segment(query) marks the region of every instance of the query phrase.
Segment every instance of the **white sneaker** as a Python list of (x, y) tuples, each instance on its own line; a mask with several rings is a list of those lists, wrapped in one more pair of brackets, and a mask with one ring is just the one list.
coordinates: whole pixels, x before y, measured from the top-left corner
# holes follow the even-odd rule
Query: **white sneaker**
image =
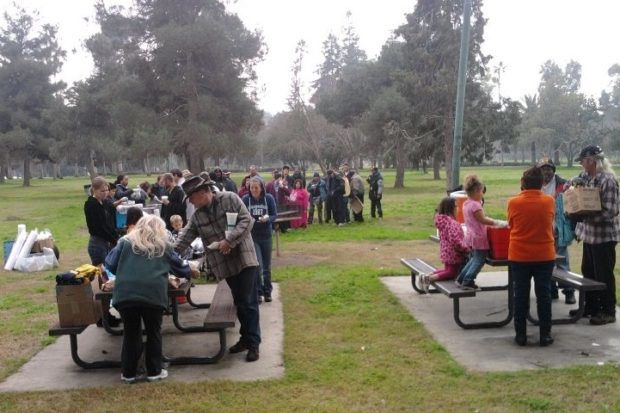
[(167, 370), (162, 368), (159, 374), (155, 376), (148, 376), (147, 379), (150, 382), (161, 380), (162, 380), (168, 377), (168, 372)]
[(132, 384), (136, 382), (136, 377), (125, 377), (125, 376), (121, 374), (121, 381), (128, 384)]
[(422, 286), (424, 291), (425, 291), (428, 295), (431, 282), (430, 279), (430, 274), (424, 274), (422, 277)]

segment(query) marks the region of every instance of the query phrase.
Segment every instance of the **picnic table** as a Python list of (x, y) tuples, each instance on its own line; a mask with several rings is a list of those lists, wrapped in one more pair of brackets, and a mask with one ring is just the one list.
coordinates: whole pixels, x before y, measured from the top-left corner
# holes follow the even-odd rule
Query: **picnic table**
[[(188, 304), (195, 308), (210, 308), (211, 303), (196, 303), (192, 301), (191, 294), (191, 280), (187, 280), (175, 288), (169, 285), (168, 292), (169, 304), (169, 308), (164, 314), (172, 316), (175, 327), (184, 332), (200, 332), (205, 331), (203, 326), (186, 326), (179, 320), (178, 305), (177, 297), (186, 297)], [(112, 298), (112, 291), (101, 291), (95, 294), (95, 299), (100, 301), (103, 309), (109, 309)], [(107, 317), (102, 317), (102, 324), (104, 329), (109, 333), (113, 335), (122, 335), (124, 330), (110, 326)]]
[[(442, 293), (453, 300), (453, 313), (455, 321), (459, 326), (465, 329), (486, 328), (493, 328), (505, 326), (512, 321), (514, 314), (514, 304), (513, 275), (508, 267), (507, 274), (507, 283), (501, 285), (483, 286), (477, 291), (507, 291), (507, 305), (508, 313), (504, 319), (496, 321), (474, 322), (464, 322), (460, 316), (460, 298), (475, 297), (477, 290), (463, 290), (453, 280), (439, 281), (433, 283), (433, 287), (428, 293)], [(573, 287), (579, 291), (579, 306), (575, 315), (568, 317), (556, 318), (552, 319), (552, 325), (574, 323), (583, 316), (585, 291), (592, 291), (604, 289), (605, 285), (599, 282), (585, 278), (577, 274), (560, 269), (556, 267), (552, 274), (552, 279)], [(400, 261), (411, 270), (412, 288), (422, 294), (426, 293), (416, 285), (416, 280), (420, 274), (433, 272), (436, 268), (420, 259), (404, 259)], [(507, 259), (495, 259), (487, 257), (486, 264), (493, 267), (507, 267), (509, 262)], [(528, 310), (528, 320), (538, 326), (538, 320), (531, 315)], [(556, 261), (563, 260), (563, 256), (556, 256)]]
[[(190, 356), (170, 357), (164, 356), (164, 362), (174, 365), (201, 364), (215, 364), (226, 354), (226, 328), (234, 327), (236, 318), (236, 309), (228, 283), (224, 280), (218, 283), (212, 300), (208, 307), (204, 304), (198, 304), (204, 308), (209, 308), (202, 326), (187, 327), (181, 331), (202, 332), (217, 332), (219, 336), (219, 347), (215, 354), (204, 356)], [(121, 366), (121, 362), (117, 360), (108, 360), (86, 361), (80, 358), (78, 351), (78, 336), (89, 326), (61, 327), (54, 325), (48, 332), (50, 336), (56, 336), (69, 335), (72, 360), (80, 367), (84, 369), (117, 368)], [(172, 305), (177, 312), (176, 297), (185, 292), (185, 288), (169, 289), (169, 296), (174, 304)], [(108, 296), (101, 295), (102, 303)], [(178, 317), (174, 325), (178, 328)], [(114, 330), (114, 335), (118, 335), (118, 330)]]
[(274, 221), (274, 228), (276, 243), (276, 256), (280, 257), (280, 250), (279, 235), (281, 231), (279, 223), (286, 222), (297, 220), (301, 218), (298, 214), (298, 211), (294, 210), (289, 210), (291, 211), (286, 211), (278, 212), (278, 216)]

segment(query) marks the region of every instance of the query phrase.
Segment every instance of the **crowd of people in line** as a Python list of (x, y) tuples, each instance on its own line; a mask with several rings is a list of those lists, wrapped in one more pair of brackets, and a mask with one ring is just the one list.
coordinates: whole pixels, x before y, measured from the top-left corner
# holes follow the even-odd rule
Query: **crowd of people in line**
[[(187, 171), (174, 170), (159, 177), (155, 184), (141, 183), (137, 189), (129, 188), (127, 175), (122, 175), (111, 185), (101, 176), (92, 179), (91, 194), (83, 206), (90, 237), (87, 249), (93, 265), (103, 265), (117, 276), (112, 300), (120, 313), (124, 327), (121, 380), (130, 383), (136, 381), (137, 361), (142, 352), (141, 321), (146, 329), (146, 359), (147, 381), (163, 379), (169, 374), (162, 368), (161, 331), (162, 314), (167, 305), (167, 279), (169, 272), (189, 279), (192, 270), (181, 257), (198, 237), (204, 246), (205, 258), (218, 281), (226, 280), (231, 290), (240, 323), (240, 340), (228, 350), (232, 353), (246, 352), (246, 361), (258, 361), (261, 336), (259, 324), (259, 303), (272, 301), (271, 258), (273, 228), (279, 214), (292, 209), (294, 216), (289, 222), (292, 228), (302, 228), (317, 221), (321, 224), (333, 221), (340, 226), (348, 222), (350, 208), (355, 222), (363, 222), (364, 180), (345, 164), (341, 169), (331, 168), (323, 177), (316, 172), (308, 182), (298, 168), (291, 174), (288, 165), (274, 172), (268, 183), (252, 165), (238, 190), (228, 171), (217, 168), (194, 177)], [(520, 193), (508, 201), (507, 222), (490, 218), (483, 211), (485, 186), (476, 175), (468, 176), (463, 184), (467, 198), (463, 204), (465, 231), (456, 218), (458, 205), (453, 197), (442, 198), (436, 211), (435, 224), (440, 234), (440, 256), (445, 268), (421, 277), (425, 290), (432, 282), (453, 279), (462, 289), (479, 289), (475, 281), (489, 253), (488, 226), (510, 227), (508, 260), (514, 283), (514, 323), (516, 344), (527, 345), (526, 320), (529, 305), (530, 283), (534, 280), (540, 331), (539, 345), (551, 345), (551, 302), (558, 297), (558, 286), (550, 279), (554, 266), (570, 270), (568, 246), (575, 238), (583, 242), (582, 272), (585, 277), (605, 283), (606, 290), (585, 292), (585, 314), (594, 326), (615, 322), (615, 249), (620, 229), (618, 218), (618, 180), (600, 146), (586, 146), (576, 159), (584, 169), (578, 177), (566, 180), (557, 175), (554, 163), (546, 158), (522, 173)], [(600, 189), (601, 211), (580, 217), (564, 215), (562, 193), (575, 182)], [(161, 218), (128, 211), (127, 234), (121, 237), (115, 225), (116, 206), (130, 198), (136, 202), (161, 204)], [(371, 217), (383, 217), (381, 205), (383, 178), (376, 167), (368, 179)], [(574, 290), (561, 286), (567, 304), (575, 304)], [(233, 226), (229, 221), (231, 213), (236, 218)]]
[[(217, 168), (194, 177), (189, 171), (175, 169), (158, 177), (154, 185), (144, 181), (135, 188), (130, 188), (128, 175), (119, 175), (114, 183), (108, 183), (102, 175), (92, 178), (89, 196), (83, 208), (89, 233), (88, 251), (92, 265), (101, 266), (114, 277), (113, 303), (121, 316), (124, 334), (122, 352), (122, 381), (133, 384), (137, 379), (138, 361), (143, 351), (141, 322), (147, 338), (145, 351), (146, 379), (152, 381), (164, 379), (169, 374), (162, 366), (161, 324), (163, 311), (167, 308), (168, 273), (189, 279), (192, 272), (185, 258), (190, 258), (191, 245), (197, 237), (202, 241), (206, 263), (218, 281), (226, 280), (231, 290), (240, 323), (240, 340), (228, 350), (235, 353), (246, 351), (246, 361), (258, 361), (261, 338), (259, 323), (259, 303), (272, 301), (271, 261), (274, 224), (279, 214), (289, 212), (292, 219), (282, 222), (284, 228), (303, 228), (315, 222), (315, 213), (319, 224), (333, 222), (341, 226), (350, 220), (349, 208), (353, 210), (353, 221), (363, 222), (362, 210), (365, 192), (363, 179), (346, 164), (340, 169), (330, 168), (323, 178), (317, 171), (308, 183), (299, 168), (291, 174), (288, 166), (273, 172), (271, 181), (265, 182), (253, 164), (238, 189), (228, 171)], [(383, 189), (383, 179), (377, 168), (373, 168), (371, 176), (367, 180), (370, 186), (371, 216), (382, 218), (381, 200)], [(130, 201), (145, 205), (157, 203), (160, 217), (143, 213), (141, 208), (131, 207), (126, 210), (126, 221), (121, 231), (117, 226), (117, 207)], [(106, 310), (105, 315), (112, 326), (121, 323)], [(232, 226), (227, 219), (227, 213), (235, 214), (236, 222)]]
[[(577, 177), (567, 180), (556, 174), (556, 167), (551, 159), (545, 158), (522, 173), (520, 193), (508, 201), (507, 222), (486, 217), (483, 210), (485, 186), (476, 175), (466, 177), (464, 187), (467, 197), (462, 208), (466, 232), (456, 218), (458, 206), (455, 197), (447, 197), (441, 200), (435, 214), (435, 225), (438, 230), (440, 242), (440, 258), (445, 268), (421, 276), (422, 287), (427, 291), (432, 282), (454, 279), (457, 285), (464, 289), (479, 289), (475, 280), (489, 254), (490, 247), (487, 232), (487, 226), (510, 227), (508, 261), (514, 284), (514, 316), (515, 342), (522, 347), (527, 344), (526, 320), (529, 308), (531, 282), (533, 278), (539, 321), (539, 346), (548, 346), (554, 341), (551, 335), (552, 300), (558, 299), (558, 286), (551, 278), (554, 267), (570, 271), (568, 247), (574, 239), (581, 241), (583, 252), (581, 270), (583, 276), (605, 284), (605, 290), (585, 292), (585, 315), (593, 326), (615, 323), (616, 296), (614, 269), (616, 262), (615, 249), (620, 231), (618, 197), (618, 182), (612, 166), (599, 146), (591, 145), (582, 149), (575, 161), (580, 163), (583, 170)], [(585, 215), (565, 215), (562, 193), (576, 184), (600, 189), (601, 210)], [(560, 285), (566, 304), (576, 304), (574, 289)], [(577, 315), (578, 309), (569, 310), (570, 317)]]

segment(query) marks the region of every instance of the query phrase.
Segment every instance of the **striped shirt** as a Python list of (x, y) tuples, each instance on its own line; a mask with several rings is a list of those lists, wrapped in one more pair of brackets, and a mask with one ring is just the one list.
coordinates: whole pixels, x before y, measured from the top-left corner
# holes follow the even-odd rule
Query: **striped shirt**
[(586, 187), (599, 187), (601, 203), (601, 211), (585, 217), (583, 222), (578, 223), (575, 232), (577, 238), (588, 244), (599, 244), (612, 241), (618, 241), (620, 228), (618, 216), (619, 210), (618, 202), (619, 198), (619, 189), (618, 182), (613, 174), (602, 172), (597, 173), (594, 177), (590, 176), (586, 172), (582, 172), (579, 176), (584, 182)]
[[(174, 246), (175, 250), (179, 252), (185, 250), (195, 238), (200, 237), (205, 248), (206, 258), (210, 268), (218, 279), (221, 280), (238, 274), (247, 267), (258, 266), (257, 258), (251, 233), (253, 225), (253, 220), (245, 206), (237, 194), (230, 192), (218, 192), (213, 194), (213, 203), (209, 206), (204, 206), (196, 210), (179, 236)], [(213, 242), (225, 239), (231, 244), (231, 254), (223, 255), (217, 250), (211, 250), (206, 247)], [(225, 232), (227, 228), (226, 212), (238, 212), (237, 224), (225, 238)]]

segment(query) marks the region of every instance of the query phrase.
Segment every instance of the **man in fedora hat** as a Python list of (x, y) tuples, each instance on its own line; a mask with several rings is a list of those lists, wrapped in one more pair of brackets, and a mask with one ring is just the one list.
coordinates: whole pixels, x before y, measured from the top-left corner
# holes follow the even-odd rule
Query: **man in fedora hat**
[(606, 289), (601, 291), (585, 292), (585, 306), (584, 315), (591, 316), (590, 323), (594, 325), (601, 325), (615, 322), (616, 290), (615, 286), (614, 269), (616, 262), (616, 255), (615, 248), (618, 240), (620, 228), (618, 217), (619, 211), (618, 201), (619, 195), (618, 181), (614, 172), (602, 149), (596, 145), (589, 145), (582, 149), (575, 161), (580, 163), (584, 170), (578, 177), (586, 187), (595, 187), (599, 189), (601, 205), (601, 211), (583, 217), (583, 221), (578, 223), (575, 230), (576, 237), (583, 241), (582, 274), (587, 278), (593, 279), (606, 284)]
[[(200, 177), (192, 177), (184, 182), (183, 189), (189, 201), (195, 206), (196, 210), (173, 246), (177, 252), (185, 251), (196, 237), (201, 237), (209, 266), (219, 281), (225, 279), (230, 287), (237, 310), (237, 314), (240, 324), (240, 340), (228, 350), (232, 353), (239, 353), (247, 350), (246, 361), (258, 361), (260, 340), (259, 312), (257, 278), (258, 263), (251, 232), (253, 221), (249, 212), (237, 194), (230, 192), (214, 192), (215, 184), (211, 181), (206, 181)], [(227, 213), (238, 213), (236, 225), (230, 230), (227, 226)]]

